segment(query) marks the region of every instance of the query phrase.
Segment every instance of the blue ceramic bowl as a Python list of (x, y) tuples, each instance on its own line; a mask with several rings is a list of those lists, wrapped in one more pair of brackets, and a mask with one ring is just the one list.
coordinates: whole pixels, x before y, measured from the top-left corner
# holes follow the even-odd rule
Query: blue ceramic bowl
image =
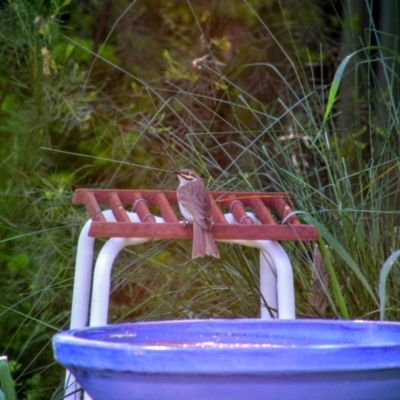
[(243, 319), (239, 320), (189, 320), (122, 324), (68, 331), (55, 335), (53, 342), (55, 358), (73, 373), (81, 385), (94, 400), (264, 400), (316, 400), (400, 400), (400, 324), (358, 321), (304, 320), (267, 320)]

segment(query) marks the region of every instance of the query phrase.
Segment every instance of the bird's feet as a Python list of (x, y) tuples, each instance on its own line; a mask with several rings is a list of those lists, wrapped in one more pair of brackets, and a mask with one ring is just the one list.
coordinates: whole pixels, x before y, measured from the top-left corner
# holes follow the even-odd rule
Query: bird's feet
[(189, 223), (189, 221), (187, 220), (184, 220), (180, 221), (181, 225), (182, 223), (185, 230), (186, 227)]

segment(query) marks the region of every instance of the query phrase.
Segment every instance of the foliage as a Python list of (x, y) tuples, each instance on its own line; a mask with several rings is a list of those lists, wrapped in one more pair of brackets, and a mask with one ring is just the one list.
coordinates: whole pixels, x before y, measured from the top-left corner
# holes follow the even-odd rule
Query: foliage
[[(379, 43), (371, 9), (368, 15), (369, 36), (359, 38), (363, 48), (353, 48), (341, 57), (340, 30), (360, 32), (356, 13), (347, 19), (334, 1), (293, 2), (288, 0), (199, 1), (125, 1), (12, 0), (0, 3), (0, 137), (1, 189), (0, 240), (0, 292), (2, 352), (8, 355), (17, 381), (18, 399), (59, 399), (64, 370), (53, 362), (51, 339), (56, 330), (68, 328), (76, 245), (80, 230), (88, 215), (70, 202), (75, 187), (172, 189), (178, 185), (172, 171), (185, 165), (204, 174), (210, 190), (271, 190), (293, 192), (298, 217), (317, 226), (320, 233), (319, 246), (328, 269), (329, 284), (322, 284), (325, 307), (318, 308), (310, 299), (314, 293), (311, 278), (313, 246), (307, 243), (285, 243), (295, 271), (297, 316), (302, 317), (379, 319), (379, 311), (389, 319), (399, 319), (399, 271), (396, 250), (400, 247), (398, 231), (399, 171), (399, 116), (397, 87), (392, 82), (398, 82), (398, 58), (393, 47)], [(109, 321), (182, 318), (237, 317), (258, 316), (259, 304), (257, 255), (254, 250), (220, 244), (221, 260), (190, 260), (190, 243), (157, 242), (127, 249), (119, 256), (114, 272)]]

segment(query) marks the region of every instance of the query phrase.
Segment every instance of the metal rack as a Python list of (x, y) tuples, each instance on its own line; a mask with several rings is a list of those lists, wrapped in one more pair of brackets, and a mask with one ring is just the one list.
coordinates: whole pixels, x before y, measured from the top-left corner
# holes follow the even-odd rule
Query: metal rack
[[(192, 239), (192, 230), (183, 228), (172, 207), (177, 205), (176, 191), (136, 190), (103, 190), (77, 189), (73, 198), (73, 204), (84, 204), (92, 220), (89, 235), (95, 237), (110, 237), (168, 239)], [(212, 232), (215, 240), (266, 240), (289, 241), (312, 241), (317, 239), (317, 231), (314, 226), (302, 225), (294, 213), (290, 204), (291, 196), (286, 193), (242, 192), (218, 192), (210, 192), (213, 222)], [(128, 204), (138, 215), (141, 222), (132, 223), (125, 208)], [(101, 204), (111, 209), (116, 221), (107, 221), (102, 212)], [(165, 222), (162, 226), (156, 222), (154, 214), (150, 212), (149, 206), (155, 206)], [(237, 224), (229, 224), (221, 208), (226, 208), (234, 217)], [(255, 224), (246, 212), (253, 212), (260, 224)]]

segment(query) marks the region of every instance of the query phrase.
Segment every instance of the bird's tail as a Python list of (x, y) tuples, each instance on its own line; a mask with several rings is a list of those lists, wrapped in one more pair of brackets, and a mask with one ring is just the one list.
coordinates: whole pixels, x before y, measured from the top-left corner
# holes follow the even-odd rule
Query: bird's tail
[(193, 237), (192, 258), (204, 257), (206, 255), (211, 255), (216, 258), (220, 258), (220, 254), (211, 232), (202, 228), (198, 222), (193, 221)]

